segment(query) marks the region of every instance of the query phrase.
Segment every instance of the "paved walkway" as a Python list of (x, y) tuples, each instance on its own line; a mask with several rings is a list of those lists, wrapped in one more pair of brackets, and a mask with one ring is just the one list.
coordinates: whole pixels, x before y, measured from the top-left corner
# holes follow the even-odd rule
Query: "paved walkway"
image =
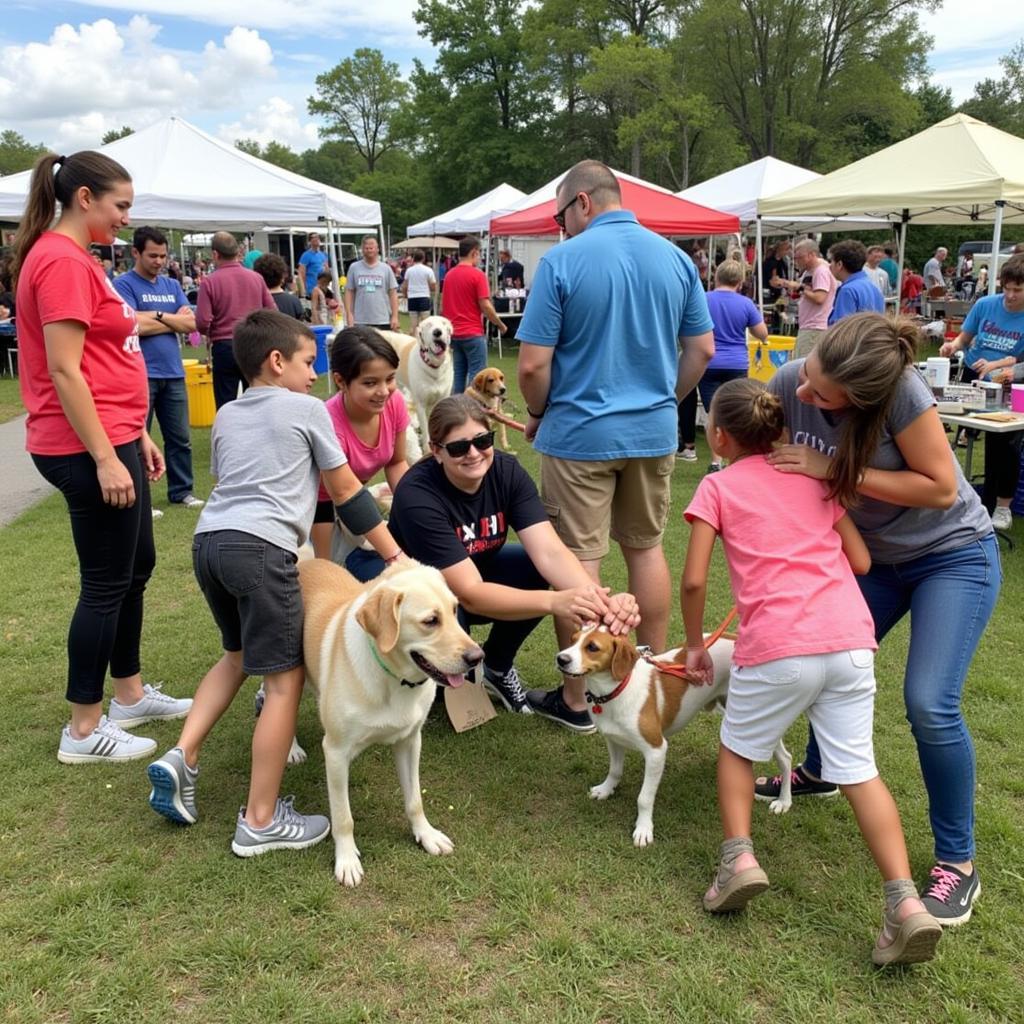
[(22, 513), (55, 491), (39, 474), (25, 448), (25, 425), (26, 415), (22, 415), (16, 419), (0, 424), (0, 476), (3, 481), (0, 485), (0, 526), (6, 526)]

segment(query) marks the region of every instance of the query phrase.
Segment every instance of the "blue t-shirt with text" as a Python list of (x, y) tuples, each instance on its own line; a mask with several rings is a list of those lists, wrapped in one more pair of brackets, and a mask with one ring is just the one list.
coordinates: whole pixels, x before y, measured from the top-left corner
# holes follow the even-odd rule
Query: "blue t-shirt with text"
[[(159, 275), (152, 283), (133, 269), (115, 279), (114, 287), (125, 301), (137, 311), (161, 311), (165, 313), (174, 313), (189, 303), (179, 283), (166, 275)], [(178, 335), (171, 330), (166, 333), (140, 336), (140, 343), (147, 370), (147, 376), (152, 379), (179, 379), (185, 376), (180, 350)]]
[(963, 322), (963, 331), (974, 335), (973, 340), (964, 355), (964, 366), (970, 366), (979, 359), (996, 360), (1011, 356), (1019, 360), (1024, 356), (1024, 312), (1012, 313), (1006, 310), (1002, 295), (992, 295), (977, 300)]

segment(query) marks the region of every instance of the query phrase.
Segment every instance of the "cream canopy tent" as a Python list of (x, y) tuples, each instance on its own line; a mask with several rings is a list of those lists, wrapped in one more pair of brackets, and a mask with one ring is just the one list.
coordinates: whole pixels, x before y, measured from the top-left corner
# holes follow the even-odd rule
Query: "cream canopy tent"
[(884, 220), (863, 216), (846, 217), (839, 219), (818, 214), (763, 218), (758, 215), (758, 201), (822, 178), (820, 174), (771, 157), (764, 157), (676, 193), (678, 197), (737, 216), (745, 230), (753, 229), (756, 236), (756, 272), (758, 296), (761, 300), (762, 283), (760, 267), (762, 258), (762, 234), (795, 234), (799, 232), (868, 230), (887, 226)]
[[(901, 263), (907, 223), (946, 224), (993, 222), (993, 251), (998, 253), (1004, 224), (1024, 224), (1024, 140), (965, 115), (956, 114), (920, 133), (811, 182), (758, 202), (758, 213), (766, 219), (826, 212), (835, 219), (863, 213), (901, 224)], [(990, 293), (994, 293), (997, 275), (990, 275)]]
[(461, 234), (477, 234), (488, 231), (490, 219), (511, 211), (524, 196), (522, 191), (506, 183), (502, 183), (490, 191), (446, 212), (408, 227), (407, 236)]

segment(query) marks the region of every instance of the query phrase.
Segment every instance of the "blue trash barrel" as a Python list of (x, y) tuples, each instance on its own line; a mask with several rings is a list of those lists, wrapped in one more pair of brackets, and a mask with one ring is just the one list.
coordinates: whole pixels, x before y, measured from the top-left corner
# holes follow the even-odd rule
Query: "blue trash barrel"
[(334, 328), (328, 325), (311, 325), (311, 328), (316, 336), (317, 354), (314, 366), (315, 372), (320, 375), (328, 373), (329, 368), (328, 338), (334, 333)]

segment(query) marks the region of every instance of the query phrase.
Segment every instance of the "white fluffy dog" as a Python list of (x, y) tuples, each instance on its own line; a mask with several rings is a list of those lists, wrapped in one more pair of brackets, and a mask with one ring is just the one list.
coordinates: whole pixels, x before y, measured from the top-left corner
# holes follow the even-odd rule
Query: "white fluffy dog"
[(452, 323), (442, 316), (428, 316), (417, 325), (415, 337), (390, 331), (381, 331), (382, 336), (392, 345), (399, 357), (398, 382), (411, 397), (419, 420), (421, 434), (425, 435), (430, 414), (437, 402), (451, 393), (453, 381), (453, 363), (451, 353)]

